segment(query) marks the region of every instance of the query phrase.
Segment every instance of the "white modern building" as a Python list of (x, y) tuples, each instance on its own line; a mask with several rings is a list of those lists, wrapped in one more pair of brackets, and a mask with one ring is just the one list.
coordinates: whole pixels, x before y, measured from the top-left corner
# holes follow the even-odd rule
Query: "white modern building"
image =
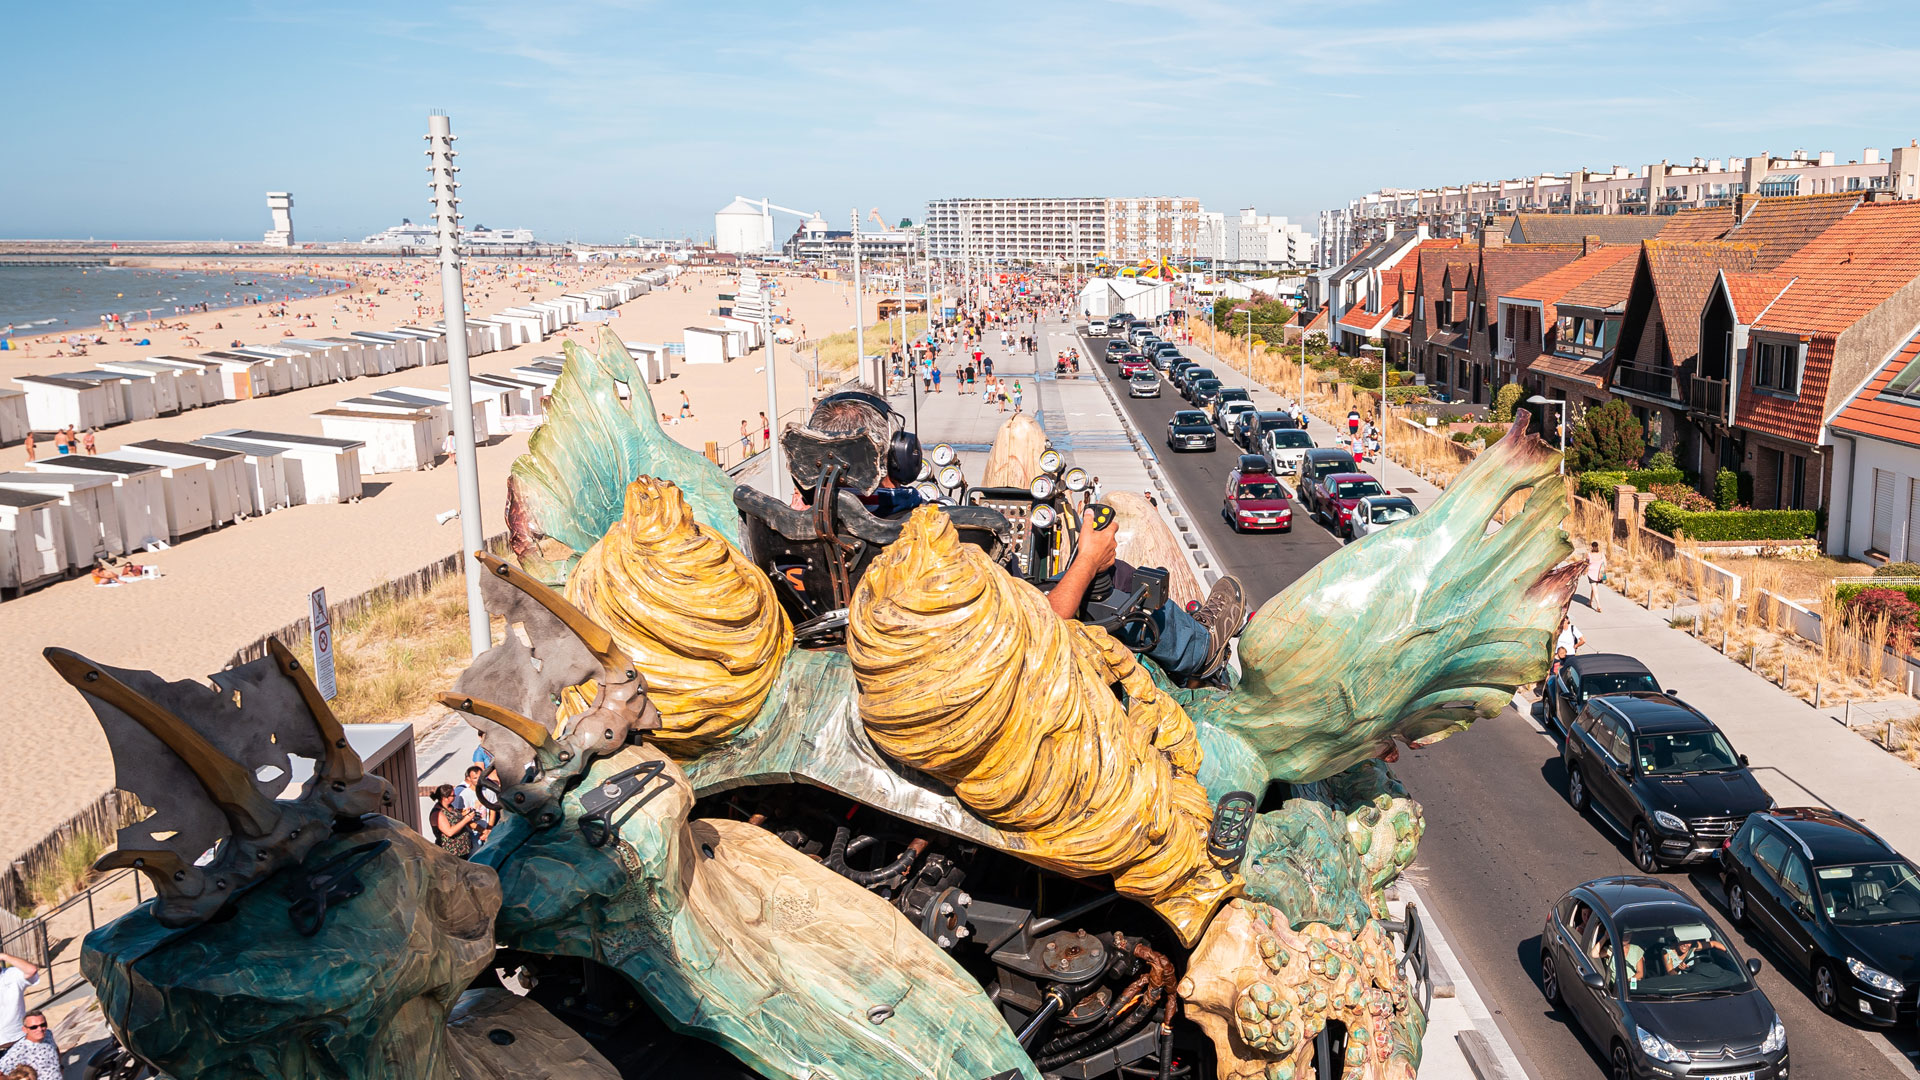
[(266, 192), (273, 227), (263, 236), (263, 245), (270, 247), (288, 248), (294, 246), (294, 234), (291, 214), (293, 203), (290, 193), (286, 192)]
[(925, 237), (929, 258), (984, 263), (1039, 263), (1054, 264), (1093, 263), (1109, 252), (1107, 209), (1109, 200), (1102, 197), (1013, 197), (1005, 198), (954, 198), (929, 201), (925, 216)]
[(1195, 257), (1211, 260), (1215, 265), (1262, 269), (1274, 266), (1307, 266), (1314, 262), (1316, 255), (1315, 239), (1283, 216), (1263, 215), (1250, 206), (1231, 216), (1221, 213), (1202, 211), (1199, 216), (1198, 239), (1194, 251)]
[[(471, 254), (516, 253), (535, 247), (539, 242), (530, 229), (490, 229), (482, 224), (461, 232), (458, 243)], [(372, 249), (394, 251), (436, 251), (438, 244), (438, 232), (433, 226), (413, 223), (404, 217), (400, 224), (364, 238), (361, 246)]]
[(715, 249), (721, 253), (738, 254), (763, 253), (771, 250), (773, 243), (771, 228), (765, 209), (752, 205), (744, 197), (737, 197), (715, 214)]

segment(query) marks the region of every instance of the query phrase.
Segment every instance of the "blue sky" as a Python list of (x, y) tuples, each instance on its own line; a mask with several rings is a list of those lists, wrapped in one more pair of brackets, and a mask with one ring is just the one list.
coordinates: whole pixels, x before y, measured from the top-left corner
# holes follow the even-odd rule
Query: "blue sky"
[(422, 135), (428, 109), (448, 110), (461, 143), (466, 223), (530, 227), (548, 239), (711, 233), (712, 213), (738, 192), (843, 220), (853, 206), (918, 219), (928, 197), (1003, 194), (1193, 195), (1216, 211), (1251, 205), (1313, 224), (1316, 211), (1373, 189), (1672, 159), (1831, 149), (1843, 160), (1920, 135), (1920, 112), (1902, 76), (1920, 66), (1920, 11), (1911, 4), (1561, 3), (1286, 3), (1143, 0), (1111, 3), (785, 4), (571, 0), (567, 3), (11, 4), (7, 64), (9, 152), (0, 169), (0, 237), (255, 238), (268, 224), (263, 192), (291, 189), (302, 239), (355, 238), (427, 210)]

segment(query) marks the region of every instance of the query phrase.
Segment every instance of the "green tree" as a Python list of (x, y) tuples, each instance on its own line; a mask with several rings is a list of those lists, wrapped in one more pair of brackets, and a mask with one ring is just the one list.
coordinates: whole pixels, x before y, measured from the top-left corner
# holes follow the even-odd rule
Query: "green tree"
[(1616, 399), (1599, 407), (1588, 409), (1580, 420), (1568, 431), (1568, 454), (1570, 467), (1577, 472), (1605, 469), (1630, 469), (1636, 467), (1645, 451), (1644, 428), (1624, 401)]
[(1488, 418), (1495, 423), (1509, 424), (1513, 421), (1516, 409), (1523, 393), (1522, 387), (1515, 383), (1509, 383), (1499, 387)]

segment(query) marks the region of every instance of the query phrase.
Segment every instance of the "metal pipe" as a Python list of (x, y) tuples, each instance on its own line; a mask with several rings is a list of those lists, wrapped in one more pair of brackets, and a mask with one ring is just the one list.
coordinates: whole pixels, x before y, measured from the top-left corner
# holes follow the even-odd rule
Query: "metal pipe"
[(491, 648), (491, 626), (480, 588), (483, 569), (474, 555), (485, 546), (475, 447), (472, 394), (459, 253), (457, 249), (458, 221), (453, 142), (449, 117), (442, 112), (429, 115), (429, 135), (434, 211), (438, 226), (440, 267), (446, 335), (464, 565), (467, 591), (470, 645), (475, 657)]

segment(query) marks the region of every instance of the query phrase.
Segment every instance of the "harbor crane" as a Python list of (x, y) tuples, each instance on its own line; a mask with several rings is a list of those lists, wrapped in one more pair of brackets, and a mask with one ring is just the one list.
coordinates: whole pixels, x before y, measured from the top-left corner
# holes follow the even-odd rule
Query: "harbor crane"
[(737, 201), (761, 208), (763, 223), (763, 235), (771, 246), (778, 247), (774, 240), (775, 234), (773, 228), (773, 211), (779, 211), (791, 214), (804, 219), (820, 219), (818, 212), (805, 212), (774, 204), (766, 199), (754, 199), (736, 195)]

